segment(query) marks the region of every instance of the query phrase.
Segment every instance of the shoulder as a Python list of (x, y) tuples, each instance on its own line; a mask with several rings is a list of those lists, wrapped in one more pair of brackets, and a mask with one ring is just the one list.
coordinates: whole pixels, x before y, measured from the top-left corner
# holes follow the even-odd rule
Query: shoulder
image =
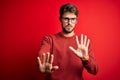
[(57, 33), (55, 34), (48, 34), (43, 37), (44, 38), (53, 38), (57, 36), (59, 34)]
[(58, 37), (56, 36), (59, 36), (59, 33), (55, 33), (57, 34), (48, 34), (43, 37), (43, 40), (51, 40)]

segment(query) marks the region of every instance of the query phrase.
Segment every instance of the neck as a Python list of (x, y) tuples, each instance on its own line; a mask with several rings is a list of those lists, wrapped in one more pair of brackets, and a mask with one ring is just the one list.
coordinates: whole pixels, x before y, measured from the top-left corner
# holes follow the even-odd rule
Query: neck
[(75, 34), (73, 30), (71, 33), (66, 33), (62, 31), (63, 32), (61, 32), (63, 36), (67, 37), (71, 37)]

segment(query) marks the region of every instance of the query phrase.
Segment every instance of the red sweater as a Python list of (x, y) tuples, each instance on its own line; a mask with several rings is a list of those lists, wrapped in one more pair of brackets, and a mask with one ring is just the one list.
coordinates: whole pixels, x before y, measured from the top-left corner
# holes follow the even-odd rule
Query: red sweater
[[(44, 37), (42, 42), (41, 45), (39, 53), (40, 58), (42, 54), (48, 52), (49, 52), (54, 55), (54, 60), (53, 65), (55, 65), (59, 66), (59, 69), (46, 76), (46, 80), (83, 80), (82, 74), (85, 67), (85, 70), (86, 68), (88, 72), (92, 74), (96, 74), (98, 70), (97, 64), (95, 59), (92, 53), (92, 50), (90, 46), (89, 47), (89, 60), (86, 62), (84, 62), (76, 55), (69, 49), (69, 46), (73, 46), (76, 50), (77, 48), (76, 39), (75, 35), (71, 37), (66, 37), (61, 34), (62, 33), (58, 33), (53, 35), (48, 35)], [(79, 35), (79, 39), (80, 41), (80, 37)]]

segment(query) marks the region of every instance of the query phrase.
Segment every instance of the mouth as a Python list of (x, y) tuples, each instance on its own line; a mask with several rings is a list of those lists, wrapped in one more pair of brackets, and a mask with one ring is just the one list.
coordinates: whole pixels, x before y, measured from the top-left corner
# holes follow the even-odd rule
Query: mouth
[(71, 25), (67, 25), (65, 28), (69, 30), (70, 29), (73, 27)]

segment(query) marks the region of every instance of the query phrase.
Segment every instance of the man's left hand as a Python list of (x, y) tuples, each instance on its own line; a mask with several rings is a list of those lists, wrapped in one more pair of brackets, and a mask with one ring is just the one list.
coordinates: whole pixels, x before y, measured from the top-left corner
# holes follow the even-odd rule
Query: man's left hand
[(76, 51), (72, 46), (69, 46), (70, 49), (79, 57), (83, 60), (88, 60), (89, 59), (88, 50), (89, 45), (90, 41), (91, 40), (87, 39), (87, 36), (82, 34), (81, 35), (81, 39), (80, 43), (77, 35), (76, 38), (76, 42), (78, 47)]

